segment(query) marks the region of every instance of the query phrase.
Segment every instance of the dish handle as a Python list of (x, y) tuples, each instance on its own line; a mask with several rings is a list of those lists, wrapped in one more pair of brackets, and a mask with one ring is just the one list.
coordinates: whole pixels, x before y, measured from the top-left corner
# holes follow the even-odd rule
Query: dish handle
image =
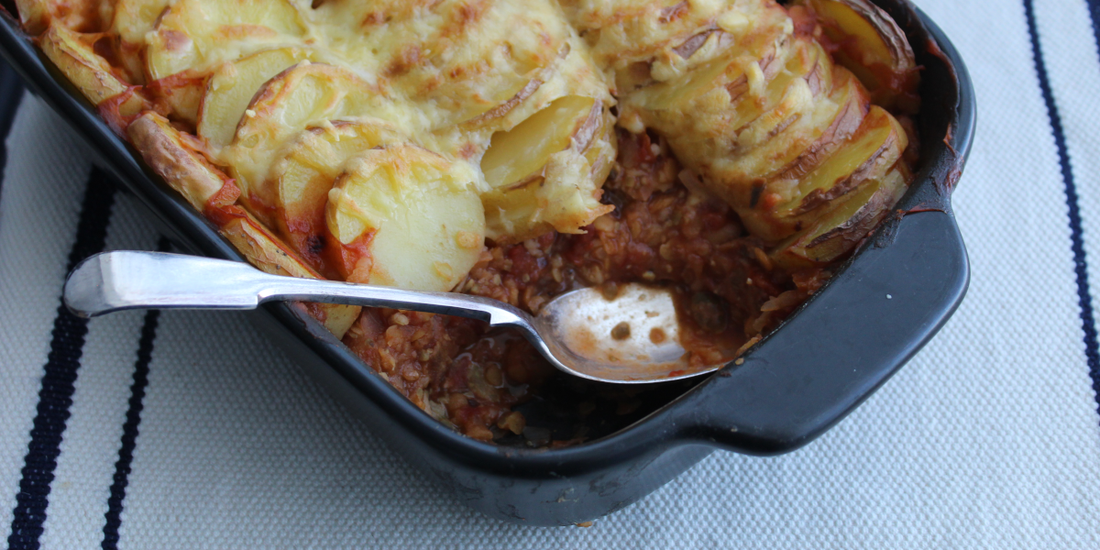
[(969, 267), (965, 248), (954, 217), (947, 211), (934, 210), (908, 214), (878, 231), (859, 261), (851, 264), (813, 298), (812, 303), (744, 357), (742, 365), (731, 364), (689, 393), (675, 407), (677, 432), (685, 438), (749, 454), (768, 455), (784, 453), (801, 447), (842, 419), (887, 380), (936, 333), (962, 300), (969, 283)]

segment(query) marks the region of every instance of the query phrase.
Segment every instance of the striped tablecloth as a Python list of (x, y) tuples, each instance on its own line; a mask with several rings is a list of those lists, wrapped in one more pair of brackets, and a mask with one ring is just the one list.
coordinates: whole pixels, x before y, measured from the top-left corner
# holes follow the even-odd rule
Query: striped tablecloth
[(406, 465), (282, 356), (237, 313), (128, 312), (84, 322), (62, 309), (58, 296), (67, 270), (82, 257), (103, 249), (152, 249), (167, 246), (131, 198), (119, 192), (73, 133), (36, 98), (7, 95), (6, 158), (0, 190), (0, 527), (10, 548), (226, 548), (371, 547), (394, 548), (1100, 548), (1100, 367), (1095, 310), (1100, 291), (1100, 0), (920, 0), (916, 3), (941, 25), (967, 60), (978, 94), (978, 139), (953, 201), (974, 267), (970, 294), (937, 338), (851, 417), (808, 447), (786, 456), (764, 459), (719, 452), (644, 500), (585, 528), (533, 528), (501, 523), (471, 512)]

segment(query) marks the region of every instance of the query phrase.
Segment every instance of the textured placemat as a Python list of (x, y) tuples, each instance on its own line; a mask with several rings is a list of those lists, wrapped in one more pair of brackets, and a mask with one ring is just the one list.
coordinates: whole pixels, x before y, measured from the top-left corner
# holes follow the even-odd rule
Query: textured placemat
[(79, 548), (439, 547), (560, 548), (1100, 548), (1100, 429), (1095, 388), (1100, 379), (1094, 307), (1100, 281), (1100, 66), (1097, 0), (999, 0), (987, 2), (924, 0), (918, 3), (943, 27), (965, 58), (977, 89), (979, 116), (976, 145), (953, 200), (973, 265), (973, 283), (962, 307), (933, 342), (854, 414), (813, 444), (787, 456), (764, 459), (719, 452), (636, 505), (582, 528), (531, 528), (501, 523), (471, 512), (406, 465), (284, 358), (237, 313), (128, 312), (82, 323), (60, 310), (59, 293), (68, 265), (95, 250), (163, 247), (160, 237), (131, 198), (117, 191), (64, 124), (34, 97), (23, 98), (5, 143), (7, 160), (0, 189), (0, 523), (10, 547)]

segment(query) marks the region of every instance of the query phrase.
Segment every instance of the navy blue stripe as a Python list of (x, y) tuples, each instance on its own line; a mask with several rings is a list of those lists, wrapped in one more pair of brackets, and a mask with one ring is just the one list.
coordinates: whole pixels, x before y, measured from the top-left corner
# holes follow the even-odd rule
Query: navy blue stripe
[(1086, 0), (1090, 15), (1095, 40), (1098, 48), (1097, 52), (1100, 56), (1100, 0)]
[[(1094, 35), (1094, 39), (1097, 49), (1098, 62), (1100, 62), (1100, 0), (1087, 0), (1092, 27)], [(1090, 358), (1090, 374), (1098, 405), (1098, 410), (1100, 410), (1100, 360), (1096, 360), (1095, 353)]]
[[(71, 314), (64, 305), (60, 303), (55, 319), (49, 351), (39, 394), (39, 399), (31, 433), (31, 438), (23, 467), (8, 543), (11, 550), (37, 549), (45, 520), (51, 484), (57, 464), (63, 434), (68, 418), (83, 346), (88, 329), (87, 321)], [(68, 270), (74, 268), (80, 261), (104, 248), (115, 190), (106, 173), (97, 168), (92, 169), (80, 213), (76, 237), (68, 259)]]
[[(137, 438), (139, 434), (139, 426), (143, 409), (143, 400), (148, 382), (149, 370), (159, 318), (160, 310), (151, 310), (146, 313), (140, 337), (134, 374), (118, 459), (115, 465), (115, 471), (108, 501), (108, 510), (105, 515), (105, 523), (103, 529), (104, 537), (101, 545), (104, 550), (117, 550), (123, 506)], [(163, 252), (168, 251), (170, 244), (163, 236), (158, 244), (158, 250)]]
[[(1024, 0), (1025, 11), (1040, 87), (1047, 109), (1059, 158), (1059, 162), (1064, 182), (1071, 237), (1071, 245), (1076, 276), (1078, 299), (1084, 337), (1085, 354), (1094, 389), (1100, 395), (1100, 350), (1098, 350), (1097, 333), (1091, 295), (1089, 289), (1087, 261), (1083, 243), (1083, 233), (1077, 192), (1073, 173), (1070, 164), (1061, 119), (1051, 89), (1037, 30), (1032, 0)], [(1094, 7), (1095, 3), (1090, 3), (1090, 8)]]

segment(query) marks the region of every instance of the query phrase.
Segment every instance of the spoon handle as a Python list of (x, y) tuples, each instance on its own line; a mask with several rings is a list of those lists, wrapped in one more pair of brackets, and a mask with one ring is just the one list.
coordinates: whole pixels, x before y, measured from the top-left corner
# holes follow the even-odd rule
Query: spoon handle
[(530, 316), (518, 309), (493, 299), (454, 293), (412, 291), (394, 288), (314, 279), (305, 279), (267, 274), (240, 262), (155, 252), (115, 251), (94, 255), (78, 265), (69, 276), (64, 289), (64, 302), (75, 315), (91, 317), (119, 310), (155, 308), (225, 309), (255, 309), (260, 303), (275, 300), (295, 300), (401, 309), (466, 317), (489, 322), (493, 326), (514, 326), (530, 330)]

